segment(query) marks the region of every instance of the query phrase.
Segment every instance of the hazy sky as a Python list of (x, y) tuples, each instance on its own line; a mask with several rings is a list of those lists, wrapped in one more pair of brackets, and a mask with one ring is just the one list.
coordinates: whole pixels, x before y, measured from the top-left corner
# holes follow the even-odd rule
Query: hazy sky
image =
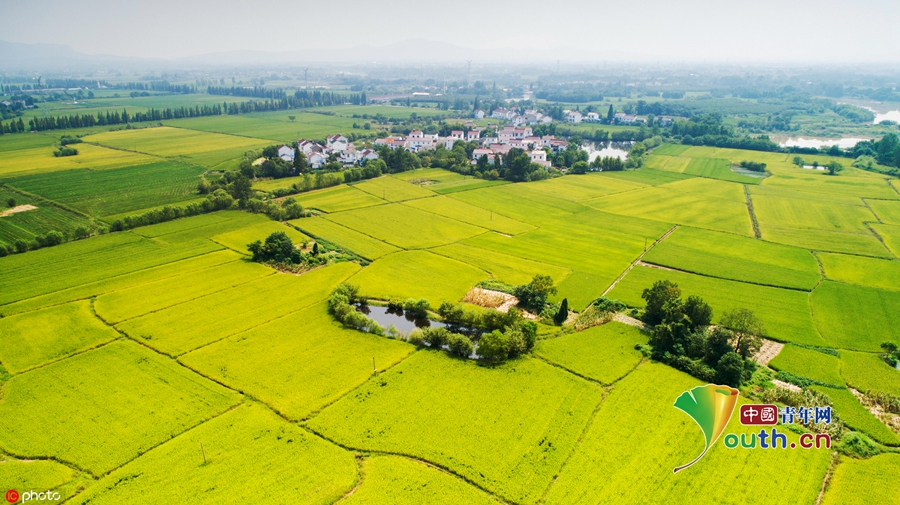
[(66, 44), (81, 52), (129, 56), (175, 58), (212, 52), (239, 50), (283, 51), (316, 48), (352, 47), (360, 44), (385, 45), (417, 37), (483, 49), (508, 47), (564, 49), (569, 48), (637, 53), (652, 59), (731, 61), (900, 62), (900, 0), (580, 0), (519, 0), (512, 2), (455, 0), (447, 1), (334, 1), (228, 0), (209, 1), (171, 0), (0, 0), (4, 21), (0, 39), (13, 42)]

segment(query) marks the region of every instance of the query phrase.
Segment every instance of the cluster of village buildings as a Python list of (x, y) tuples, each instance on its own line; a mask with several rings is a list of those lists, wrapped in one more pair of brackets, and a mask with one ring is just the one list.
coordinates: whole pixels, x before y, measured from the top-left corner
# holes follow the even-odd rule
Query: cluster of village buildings
[[(339, 162), (345, 165), (363, 164), (367, 161), (379, 158), (377, 152), (371, 149), (363, 149), (359, 150), (342, 134), (327, 136), (325, 146), (313, 141), (301, 139), (298, 143), (297, 150), (305, 155), (307, 162), (312, 169), (319, 169), (328, 162), (330, 156), (334, 154)], [(278, 148), (278, 156), (288, 163), (294, 162), (295, 150), (291, 146), (283, 145)]]
[[(472, 156), (472, 163), (476, 163), (482, 156), (487, 156), (489, 163), (493, 164), (496, 158), (506, 155), (510, 149), (517, 148), (525, 150), (533, 162), (550, 168), (545, 148), (555, 151), (566, 148), (567, 141), (550, 136), (534, 136), (531, 125), (551, 123), (552, 118), (535, 110), (525, 110), (523, 115), (513, 110), (499, 108), (492, 111), (490, 117), (506, 121), (507, 125), (501, 128), (494, 123), (482, 128), (471, 121), (464, 124), (464, 129), (452, 130), (449, 136), (425, 133), (419, 130), (412, 130), (408, 136), (393, 135), (374, 140), (375, 150), (385, 146), (395, 149), (401, 148), (413, 152), (435, 149), (439, 144), (451, 150), (456, 142), (461, 141), (479, 143)], [(344, 165), (364, 164), (367, 160), (378, 159), (378, 153), (372, 149), (358, 149), (343, 135), (328, 136), (324, 146), (310, 140), (300, 140), (297, 149), (306, 156), (308, 164), (314, 169), (321, 168), (333, 154)], [(581, 113), (575, 110), (564, 110), (565, 121), (569, 123), (600, 122), (602, 117), (596, 112)], [(627, 124), (646, 123), (646, 119), (619, 112), (615, 114), (613, 122), (617, 124)], [(279, 156), (287, 162), (293, 162), (295, 152), (292, 147), (284, 145), (278, 149)], [(484, 110), (475, 110), (474, 119), (482, 119), (486, 116)], [(663, 117), (662, 121), (671, 122), (671, 118)], [(483, 135), (487, 131), (496, 132), (491, 135)]]

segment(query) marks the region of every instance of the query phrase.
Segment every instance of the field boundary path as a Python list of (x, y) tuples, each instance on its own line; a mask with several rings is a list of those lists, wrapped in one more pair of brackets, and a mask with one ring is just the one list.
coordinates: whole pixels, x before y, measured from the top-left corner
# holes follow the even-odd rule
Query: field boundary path
[(622, 274), (620, 274), (610, 286), (603, 292), (601, 296), (606, 296), (617, 284), (620, 281), (633, 269), (635, 265), (642, 263), (642, 258), (659, 243), (665, 239), (675, 231), (678, 229), (678, 225), (675, 225), (670, 229), (640, 254), (638, 258), (631, 263)]
[(751, 220), (752, 225), (754, 233), (756, 239), (761, 239), (761, 233), (754, 209), (751, 196), (748, 185), (744, 184), (743, 187), (746, 199), (746, 202)]
[(760, 349), (754, 357), (754, 360), (759, 364), (763, 366), (767, 366), (769, 362), (777, 356), (783, 348), (785, 344), (767, 339), (762, 339), (763, 342)]

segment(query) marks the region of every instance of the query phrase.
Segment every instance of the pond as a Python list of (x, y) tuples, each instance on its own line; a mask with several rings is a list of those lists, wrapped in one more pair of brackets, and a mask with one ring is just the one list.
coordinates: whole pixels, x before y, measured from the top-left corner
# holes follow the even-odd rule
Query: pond
[(856, 138), (826, 139), (804, 138), (803, 137), (795, 138), (792, 137), (779, 144), (783, 147), (790, 147), (813, 148), (819, 149), (824, 147), (827, 148), (836, 145), (842, 149), (852, 148), (858, 143), (868, 139)]
[(900, 123), (900, 110), (896, 110), (883, 113), (876, 113), (875, 117), (874, 124), (878, 124), (884, 121), (892, 121), (896, 123)]
[(589, 161), (593, 161), (595, 158), (614, 157), (623, 160), (627, 160), (628, 151), (633, 143), (629, 142), (587, 142), (582, 145), (583, 149), (589, 153)]
[(480, 337), (482, 331), (477, 329), (445, 324), (446, 323), (424, 319), (417, 319), (401, 309), (393, 310), (385, 306), (367, 305), (356, 305), (357, 310), (375, 321), (380, 325), (385, 328), (392, 325), (404, 334), (408, 334), (416, 329), (445, 327), (451, 332), (464, 334), (474, 339)]

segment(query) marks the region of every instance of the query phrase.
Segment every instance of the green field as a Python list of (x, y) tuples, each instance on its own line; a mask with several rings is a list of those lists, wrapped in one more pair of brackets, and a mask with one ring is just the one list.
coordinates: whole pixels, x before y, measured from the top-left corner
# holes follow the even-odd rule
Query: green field
[(864, 223), (876, 220), (875, 216), (864, 205), (849, 205), (821, 202), (798, 198), (785, 198), (754, 195), (752, 197), (755, 213), (763, 231), (769, 226), (780, 229), (785, 228), (810, 229), (849, 233), (864, 233), (868, 231)]
[(888, 225), (880, 225), (875, 224), (871, 225), (873, 229), (881, 238), (884, 244), (893, 254), (895, 258), (900, 258), (900, 226)]
[[(172, 496), (197, 504), (213, 504), (238, 501), (251, 502), (264, 496), (267, 503), (331, 504), (350, 489), (358, 478), (356, 464), (351, 454), (310, 434), (297, 426), (286, 422), (261, 406), (253, 404), (244, 404), (200, 426), (178, 436), (107, 475), (87, 492), (77, 497), (74, 503), (107, 504), (127, 503), (154, 504), (170, 500)], [(260, 466), (248, 465), (248, 461), (258, 462)], [(198, 450), (203, 443), (203, 454)]]
[(686, 227), (681, 227), (647, 253), (643, 261), (695, 273), (728, 279), (774, 286), (810, 290), (820, 281), (820, 276), (815, 257), (806, 250), (774, 244), (744, 237)]
[(832, 403), (833, 409), (845, 425), (855, 430), (861, 431), (880, 443), (892, 446), (900, 445), (900, 437), (895, 433), (883, 422), (872, 414), (856, 397), (849, 389), (838, 389), (814, 386), (812, 389), (827, 396)]
[[(185, 302), (120, 323), (117, 328), (131, 337), (153, 348), (170, 355), (178, 355), (273, 320), (325, 299), (335, 286), (349, 277), (359, 269), (358, 265), (351, 263), (341, 263), (318, 269), (300, 276), (281, 274), (261, 278)], [(181, 325), (190, 320), (192, 331), (186, 333)], [(248, 301), (272, 301), (277, 296), (278, 303), (248, 303)]]
[(871, 391), (879, 391), (888, 393), (900, 397), (900, 371), (891, 367), (875, 354), (847, 351), (841, 351), (841, 373), (843, 377), (850, 386), (864, 392)]
[(376, 239), (404, 249), (420, 249), (449, 244), (486, 232), (487, 230), (452, 219), (399, 204), (392, 204), (326, 215), (326, 219)]
[(770, 367), (776, 370), (788, 372), (803, 377), (833, 385), (843, 387), (844, 383), (840, 373), (841, 362), (839, 357), (828, 354), (822, 352), (793, 345), (785, 345), (778, 355), (769, 362)]
[(536, 502), (565, 461), (602, 396), (601, 388), (534, 359), (521, 359), (496, 368), (482, 367), (468, 361), (449, 359), (437, 353), (421, 351), (323, 411), (308, 423), (312, 429), (351, 447), (367, 450), (387, 451), (415, 456), (447, 468), (510, 500), (522, 503)]
[(46, 201), (21, 194), (6, 187), (0, 186), (0, 213), (11, 211), (7, 204), (8, 199), (13, 198), (18, 206), (30, 205), (36, 208), (22, 212), (16, 212), (0, 217), (0, 244), (13, 246), (17, 240), (22, 240), (29, 244), (36, 236), (43, 235), (51, 231), (56, 231), (72, 238), (75, 229), (79, 226), (91, 227), (91, 221), (84, 216), (63, 208), (54, 205)]
[(119, 337), (118, 333), (93, 315), (90, 302), (85, 300), (51, 307), (36, 311), (0, 318), (0, 362), (8, 372), (17, 373), (92, 347)]
[(312, 413), (333, 402), (371, 378), (373, 357), (378, 368), (385, 369), (397, 363), (414, 350), (411, 345), (346, 329), (332, 319), (323, 303), (317, 304), (182, 356), (180, 361), (199, 372), (233, 388), (244, 391), (265, 402), (282, 415), (294, 420), (304, 419)]
[(900, 292), (850, 285), (826, 280), (810, 296), (811, 310), (819, 332), (828, 343), (837, 348), (875, 352), (880, 350), (880, 345), (900, 322)]
[(372, 260), (400, 250), (394, 246), (322, 217), (313, 217), (294, 220), (289, 223), (310, 236), (328, 241), (363, 257)]
[(97, 315), (107, 322), (114, 324), (202, 297), (273, 274), (272, 270), (261, 265), (238, 260), (232, 262), (192, 271), (187, 270), (179, 275), (110, 292), (97, 297), (94, 304)]
[(421, 210), (501, 233), (512, 235), (520, 234), (535, 229), (534, 226), (502, 216), (491, 211), (444, 196), (425, 198), (409, 201), (402, 204)]
[(827, 279), (864, 286), (896, 291), (900, 290), (900, 260), (884, 260), (850, 255), (819, 253), (817, 255), (821, 262)]
[(9, 182), (20, 176), (43, 174), (53, 172), (78, 169), (105, 170), (152, 163), (160, 161), (157, 157), (145, 154), (97, 146), (83, 143), (77, 145), (78, 154), (74, 156), (56, 157), (52, 154), (56, 149), (50, 146), (30, 149), (23, 149), (6, 152), (0, 158), (0, 181)]
[(361, 486), (341, 503), (348, 505), (387, 505), (398, 504), (441, 505), (449, 502), (476, 505), (496, 505), (500, 502), (455, 476), (431, 466), (407, 458), (392, 456), (375, 456), (363, 460), (362, 469), (364, 476)]
[(284, 224), (272, 221), (262, 222), (210, 237), (214, 241), (228, 248), (240, 253), (250, 255), (247, 245), (255, 241), (265, 242), (266, 238), (273, 233), (285, 233), (292, 241), (296, 245), (302, 244), (304, 241), (309, 242), (309, 238), (292, 227)]
[(635, 368), (641, 360), (642, 354), (635, 349), (635, 344), (646, 344), (647, 336), (642, 331), (634, 327), (615, 322), (611, 322), (586, 330), (539, 342), (536, 348), (536, 354), (551, 363), (557, 365), (578, 375), (606, 384), (611, 384), (625, 376)]
[(359, 190), (354, 186), (342, 186), (301, 194), (294, 197), (298, 202), (306, 208), (316, 209), (327, 212), (337, 212), (382, 204), (386, 202), (380, 198)]
[(744, 175), (737, 173), (731, 169), (731, 161), (719, 158), (693, 158), (688, 164), (683, 171), (684, 173), (702, 177), (746, 184), (760, 184), (761, 178)]
[(490, 273), (493, 278), (514, 285), (526, 284), (537, 274), (548, 275), (557, 282), (569, 275), (570, 270), (566, 268), (530, 260), (515, 256), (461, 244), (453, 244), (429, 250), (434, 253), (469, 264)]
[(434, 193), (417, 185), (413, 184), (388, 176), (381, 177), (354, 184), (353, 187), (374, 196), (381, 198), (390, 202), (395, 202), (434, 196)]
[(893, 486), (891, 476), (900, 473), (900, 454), (883, 454), (868, 459), (860, 460), (849, 458), (842, 458), (836, 469), (822, 501), (822, 505), (863, 505), (875, 503), (890, 503), (896, 500), (896, 492)]
[(483, 270), (459, 261), (425, 251), (402, 251), (384, 257), (357, 273), (349, 282), (359, 285), (361, 293), (367, 296), (384, 300), (414, 298), (426, 298), (436, 307), (443, 301), (455, 302), (461, 300), (465, 293), (478, 282), (489, 278), (489, 274)]
[(132, 342), (118, 341), (92, 351), (11, 378), (4, 386), (4, 398), (0, 405), (0, 448), (12, 454), (30, 457), (52, 457), (64, 462), (70, 462), (96, 475), (104, 474), (153, 447), (229, 408), (240, 401), (236, 394), (181, 367), (172, 361)]
[[(761, 489), (777, 489), (780, 498), (793, 503), (814, 503), (830, 460), (829, 450), (727, 450), (720, 440), (694, 467), (673, 476), (672, 469), (695, 458), (703, 449), (702, 434), (692, 419), (671, 405), (682, 392), (701, 383), (689, 376), (660, 364), (643, 364), (615, 386), (592, 421), (574, 453), (559, 473), (544, 500), (548, 504), (655, 503), (694, 503), (709, 501), (728, 504), (742, 504)], [(748, 433), (755, 430), (740, 425), (737, 416), (733, 416), (725, 433)]]
[(896, 201), (874, 200), (866, 200), (867, 204), (877, 216), (880, 222), (895, 225), (900, 225), (900, 202)]
[(762, 286), (646, 267), (635, 267), (609, 294), (610, 298), (618, 299), (632, 306), (643, 307), (645, 303), (640, 296), (643, 289), (648, 288), (657, 280), (669, 280), (679, 285), (684, 296), (698, 295), (713, 307), (713, 322), (725, 311), (740, 308), (749, 308), (764, 323), (764, 334), (778, 340), (824, 347), (828, 345), (817, 332), (809, 313), (808, 294), (804, 292)]
[(241, 157), (243, 153), (249, 150), (261, 148), (271, 144), (272, 142), (251, 138), (202, 132), (170, 127), (151, 128), (115, 131), (87, 136), (83, 141), (113, 148), (118, 152), (136, 152), (197, 164), (211, 169), (223, 162)]
[(99, 217), (132, 212), (143, 209), (168, 204), (177, 205), (181, 202), (198, 196), (197, 189), (199, 176), (206, 170), (202, 167), (167, 161), (144, 165), (107, 170), (79, 169), (18, 178), (11, 182), (12, 186), (77, 209), (89, 215)]

